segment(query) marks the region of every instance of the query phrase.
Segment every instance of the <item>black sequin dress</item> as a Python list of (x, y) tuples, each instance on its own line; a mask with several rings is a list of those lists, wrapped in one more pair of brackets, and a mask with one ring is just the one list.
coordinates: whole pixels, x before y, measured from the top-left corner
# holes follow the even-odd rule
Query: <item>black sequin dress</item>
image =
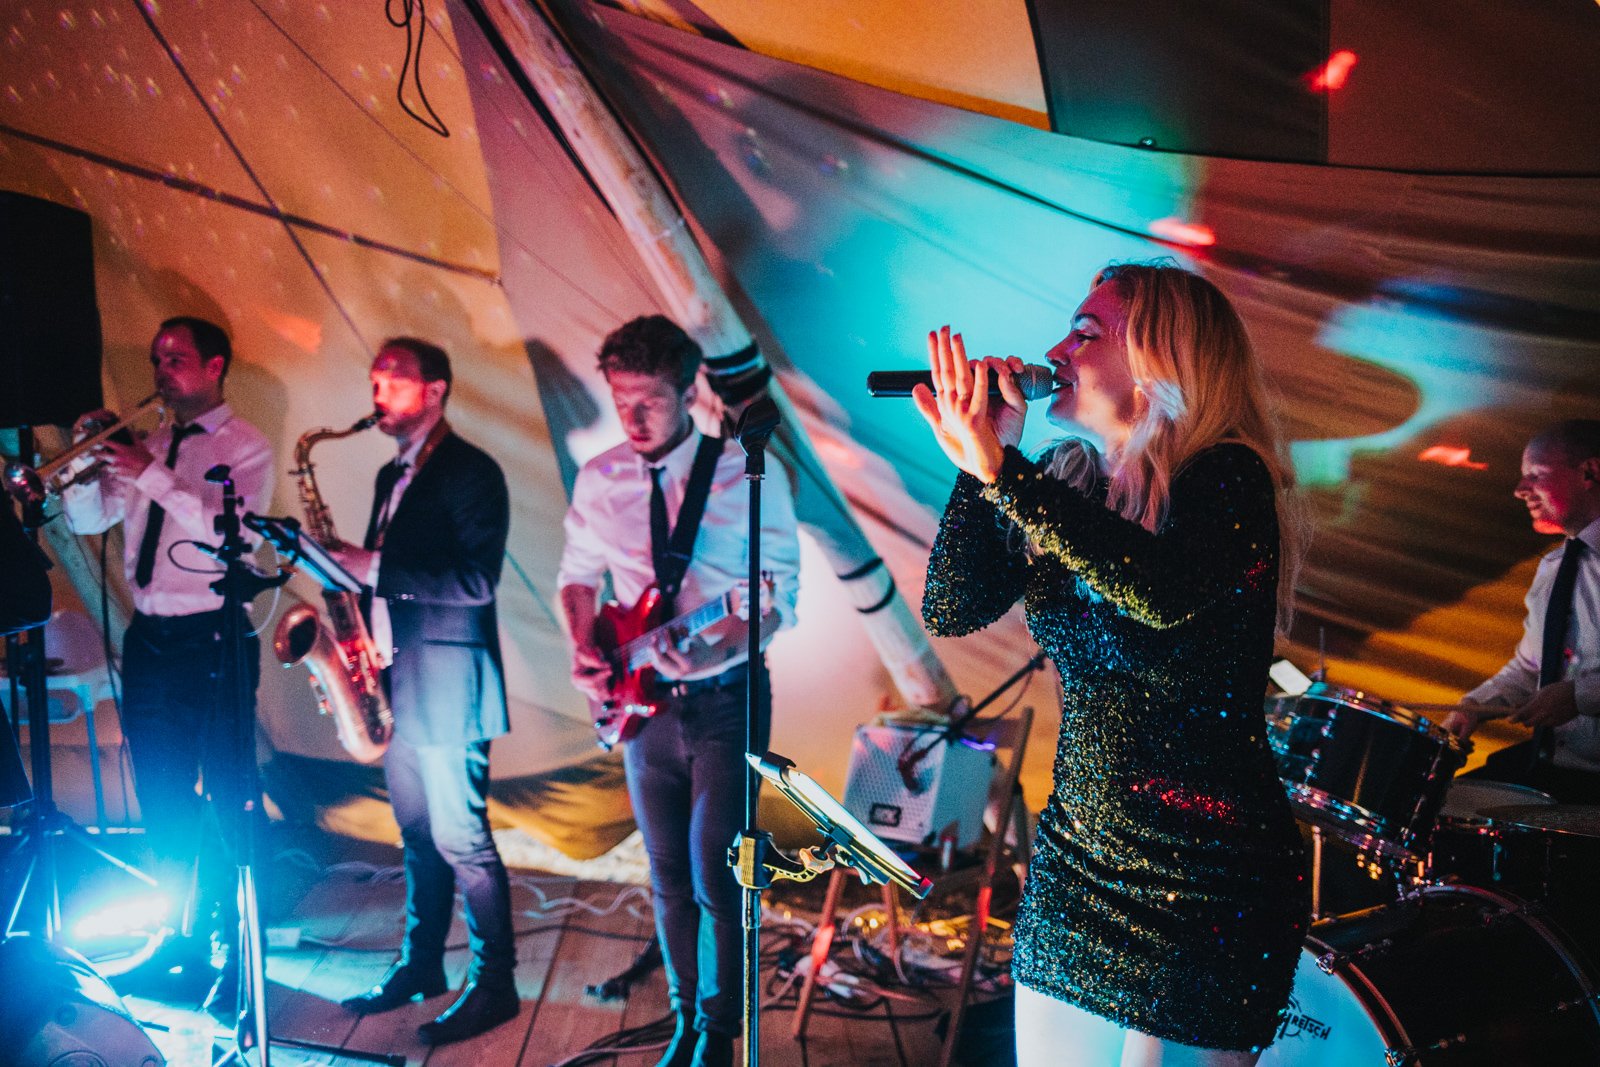
[[(1023, 596), (1029, 630), (1060, 671), (1064, 698), (1052, 793), (1040, 817), (1028, 879), (1015, 927), (1014, 979), (1020, 984), (1157, 1038), (1205, 1048), (1244, 1049), (1268, 1045), (1289, 995), (1310, 910), (1307, 858), (1264, 734), (1263, 700), (1273, 644), (1279, 539), (1270, 474), (1260, 457), (1246, 446), (1224, 443), (1195, 456), (1172, 481), (1168, 517), (1156, 535), (1106, 509), (1103, 496), (1079, 492), (1009, 447), (997, 482), (987, 487), (964, 473), (958, 479), (931, 555), (922, 615), (932, 633), (958, 636), (990, 625)], [(1015, 522), (1040, 549), (1025, 555), (1008, 529)]]

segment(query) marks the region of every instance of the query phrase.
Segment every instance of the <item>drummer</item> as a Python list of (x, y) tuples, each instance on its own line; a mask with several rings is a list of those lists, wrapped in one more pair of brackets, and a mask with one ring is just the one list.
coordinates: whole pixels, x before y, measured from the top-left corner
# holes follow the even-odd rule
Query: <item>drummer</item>
[(1443, 725), (1464, 740), (1486, 719), (1506, 717), (1535, 729), (1532, 739), (1492, 754), (1474, 776), (1532, 786), (1565, 803), (1600, 804), (1600, 420), (1586, 419), (1559, 422), (1541, 431), (1527, 445), (1514, 495), (1527, 505), (1536, 532), (1565, 535), (1565, 540), (1542, 558), (1528, 593), (1523, 635), (1511, 660), (1495, 675), (1464, 696), (1461, 709), (1447, 716)]

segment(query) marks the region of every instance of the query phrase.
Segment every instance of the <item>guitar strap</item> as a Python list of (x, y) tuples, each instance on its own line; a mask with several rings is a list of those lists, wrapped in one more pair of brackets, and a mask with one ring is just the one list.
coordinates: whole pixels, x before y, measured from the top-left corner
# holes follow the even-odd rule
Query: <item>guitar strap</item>
[(657, 570), (656, 583), (662, 595), (662, 608), (666, 618), (675, 614), (675, 599), (692, 557), (693, 547), (704, 512), (715, 467), (726, 444), (726, 438), (703, 436), (696, 452), (676, 524), (671, 532), (664, 556), (665, 566)]

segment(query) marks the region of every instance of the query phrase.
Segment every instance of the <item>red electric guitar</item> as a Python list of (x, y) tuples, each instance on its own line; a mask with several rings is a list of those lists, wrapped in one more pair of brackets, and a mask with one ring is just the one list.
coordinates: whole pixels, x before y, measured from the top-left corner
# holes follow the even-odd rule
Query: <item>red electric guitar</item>
[[(595, 622), (595, 639), (612, 666), (609, 694), (593, 720), (600, 747), (608, 750), (635, 735), (645, 720), (656, 713), (653, 653), (684, 645), (693, 637), (720, 621), (734, 615), (747, 616), (746, 593), (737, 586), (715, 599), (664, 622), (657, 621), (661, 598), (660, 590), (651, 585), (630, 610), (612, 602), (601, 606)], [(764, 572), (759, 590), (763, 614), (770, 611), (774, 576)]]

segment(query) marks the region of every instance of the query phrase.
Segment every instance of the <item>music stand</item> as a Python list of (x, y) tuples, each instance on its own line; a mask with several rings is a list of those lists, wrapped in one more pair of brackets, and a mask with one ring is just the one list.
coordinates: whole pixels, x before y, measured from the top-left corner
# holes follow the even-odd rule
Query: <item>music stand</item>
[(857, 819), (813, 779), (785, 757), (769, 751), (761, 756), (747, 753), (746, 759), (755, 771), (807, 816), (829, 842), (821, 858), (828, 865), (815, 869), (814, 874), (838, 864), (853, 869), (865, 884), (894, 884), (905, 890), (919, 900), (927, 898), (935, 883), (911, 868), (881, 839)]
[(365, 585), (339, 563), (320, 543), (303, 531), (298, 520), (292, 517), (263, 516), (249, 511), (243, 517), (243, 524), (256, 533), (287, 557), (290, 566), (304, 565), (328, 591), (345, 592), (361, 595)]

